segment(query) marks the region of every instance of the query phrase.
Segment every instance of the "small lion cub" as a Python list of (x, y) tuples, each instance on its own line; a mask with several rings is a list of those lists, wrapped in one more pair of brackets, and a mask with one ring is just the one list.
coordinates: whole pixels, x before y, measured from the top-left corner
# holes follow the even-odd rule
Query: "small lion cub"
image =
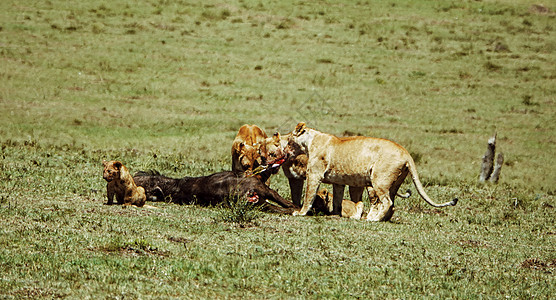
[(117, 203), (127, 206), (134, 205), (132, 206), (143, 207), (146, 200), (146, 196), (144, 188), (136, 185), (131, 175), (126, 167), (119, 161), (107, 161), (103, 160), (104, 169), (103, 178), (108, 182), (107, 187), (107, 194), (108, 200), (107, 204), (109, 205), (113, 204), (113, 198), (116, 196)]
[[(314, 201), (313, 206), (314, 210), (318, 212), (323, 212), (328, 214), (332, 212), (332, 207), (333, 195), (325, 189), (321, 189), (323, 190), (319, 190)], [(341, 216), (347, 218), (356, 219), (360, 219), (362, 216), (364, 208), (364, 204), (362, 200), (356, 203), (350, 200), (343, 199), (342, 204), (342, 209)]]

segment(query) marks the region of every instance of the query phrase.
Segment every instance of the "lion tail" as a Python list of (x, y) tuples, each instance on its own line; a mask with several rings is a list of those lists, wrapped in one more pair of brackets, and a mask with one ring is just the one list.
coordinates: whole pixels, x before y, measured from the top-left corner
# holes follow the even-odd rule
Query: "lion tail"
[(412, 194), (411, 190), (409, 189), (407, 189), (405, 194), (401, 194), (397, 193), (397, 197), (404, 198), (404, 199), (409, 198)]
[(418, 193), (421, 197), (424, 200), (430, 205), (434, 207), (439, 207), (454, 206), (458, 203), (458, 198), (455, 198), (451, 201), (445, 203), (439, 204), (438, 204), (431, 200), (429, 196), (427, 195), (421, 182), (419, 179), (415, 163), (411, 157), (410, 158), (407, 163), (407, 166), (411, 175), (413, 182)]

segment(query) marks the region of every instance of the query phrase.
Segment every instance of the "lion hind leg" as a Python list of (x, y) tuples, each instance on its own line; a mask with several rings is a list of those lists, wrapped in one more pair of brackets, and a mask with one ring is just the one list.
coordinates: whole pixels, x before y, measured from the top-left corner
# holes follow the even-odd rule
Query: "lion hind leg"
[(392, 217), (394, 210), (394, 204), (390, 197), (388, 192), (382, 192), (376, 191), (379, 200), (376, 204), (371, 206), (371, 210), (369, 212), (367, 216), (367, 221), (388, 221)]
[(378, 198), (375, 191), (372, 187), (366, 187), (367, 193), (369, 200), (369, 201), (372, 207), (378, 203)]
[[(367, 221), (386, 221), (390, 220), (394, 212), (394, 200), (397, 194), (398, 189), (403, 182), (409, 171), (407, 168), (396, 168), (393, 169), (389, 168), (375, 168), (375, 170), (383, 170), (379, 173), (373, 172), (372, 177), (373, 186), (372, 190), (375, 198), (376, 204), (373, 205), (373, 200), (371, 200), (371, 210), (367, 216)], [(371, 198), (371, 193), (368, 188), (369, 198)]]
[(145, 204), (146, 200), (146, 193), (143, 187), (139, 186), (136, 190), (136, 194), (134, 198), (133, 204), (139, 206), (137, 207), (141, 207)]
[(355, 203), (357, 203), (361, 201), (362, 199), (362, 195), (365, 188), (366, 187), (363, 187), (349, 186), (349, 190), (350, 200)]
[(332, 215), (341, 215), (342, 209), (342, 203), (344, 194), (345, 186), (345, 185), (334, 184), (333, 187), (333, 198)]

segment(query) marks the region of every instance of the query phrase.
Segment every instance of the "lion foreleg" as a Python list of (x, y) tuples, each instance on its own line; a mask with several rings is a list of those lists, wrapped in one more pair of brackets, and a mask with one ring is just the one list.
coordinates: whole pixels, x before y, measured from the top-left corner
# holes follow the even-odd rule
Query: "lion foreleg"
[(293, 204), (297, 207), (301, 207), (301, 201), (303, 188), (304, 180), (305, 179), (288, 178), (290, 188), (291, 196)]
[(124, 204), (126, 199), (127, 193), (125, 190), (125, 186), (118, 184), (119, 185), (115, 185), (116, 189), (115, 192), (116, 200), (118, 204)]
[(108, 183), (107, 186), (107, 199), (108, 197), (107, 205), (111, 205), (113, 204), (113, 200), (115, 195), (114, 190), (113, 183)]
[(307, 186), (305, 195), (305, 199), (302, 207), (300, 211), (294, 211), (293, 216), (298, 215), (302, 216), (306, 215), (311, 208), (312, 206), (320, 186), (321, 181), (317, 179), (308, 179), (307, 182)]

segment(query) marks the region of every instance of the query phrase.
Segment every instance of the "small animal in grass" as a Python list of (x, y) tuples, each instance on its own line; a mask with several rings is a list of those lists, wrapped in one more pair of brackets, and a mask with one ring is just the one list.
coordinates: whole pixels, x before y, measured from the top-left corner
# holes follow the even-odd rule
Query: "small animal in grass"
[(113, 204), (113, 200), (115, 195), (118, 204), (122, 204), (126, 206), (131, 206), (142, 207), (145, 205), (146, 195), (144, 188), (136, 185), (131, 175), (126, 167), (119, 161), (107, 161), (103, 160), (103, 164), (104, 168), (103, 177), (107, 182), (107, 194), (108, 200), (107, 204), (109, 205)]
[[(332, 196), (330, 192), (325, 189), (321, 189), (317, 194), (313, 203), (312, 210), (316, 213), (322, 213), (328, 215), (332, 214), (333, 207)], [(342, 203), (342, 207), (341, 216), (346, 218), (359, 219), (361, 218), (363, 213), (364, 205), (363, 201), (354, 202), (347, 199), (343, 199)]]

